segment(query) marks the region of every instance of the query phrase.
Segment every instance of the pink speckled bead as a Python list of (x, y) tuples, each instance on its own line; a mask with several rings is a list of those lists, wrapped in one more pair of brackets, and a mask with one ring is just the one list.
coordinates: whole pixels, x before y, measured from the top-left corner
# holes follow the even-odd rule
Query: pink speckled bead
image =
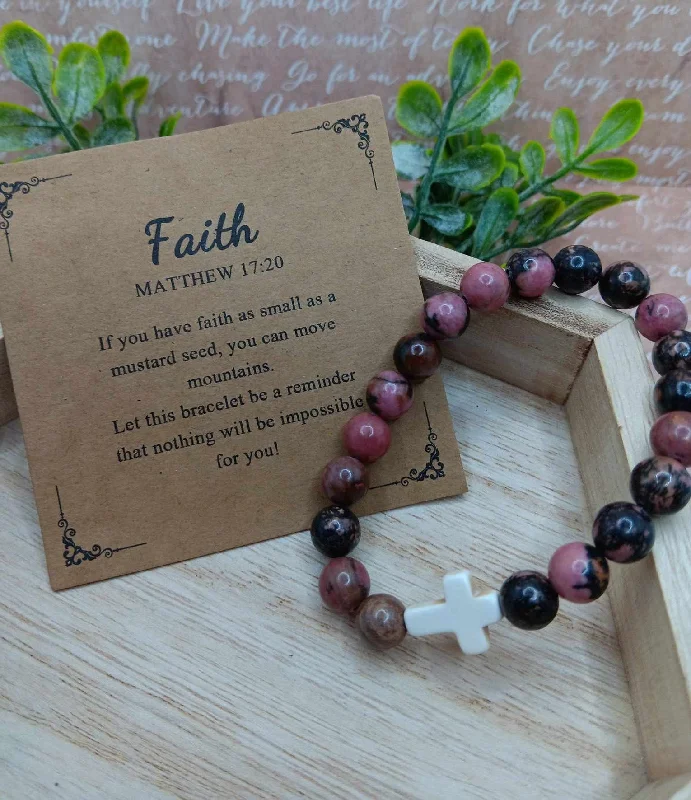
[(421, 314), (421, 321), (423, 329), (428, 335), (436, 339), (456, 338), (464, 332), (468, 325), (470, 317), (470, 312), (466, 300), (460, 295), (453, 292), (444, 292), (429, 298), (425, 301)]
[(641, 335), (651, 341), (655, 342), (676, 330), (684, 329), (688, 321), (688, 313), (684, 304), (680, 299), (672, 295), (664, 293), (649, 295), (638, 307), (635, 316), (635, 326)]
[(384, 370), (371, 379), (367, 386), (366, 395), (367, 404), (372, 411), (386, 421), (395, 421), (410, 409), (413, 403), (413, 387), (410, 381), (400, 373), (394, 370)]
[(609, 567), (606, 559), (596, 547), (580, 542), (573, 542), (562, 546), (555, 551), (549, 563), (548, 576), (551, 583), (561, 597), (575, 603), (587, 603), (597, 599), (605, 592), (609, 581)]
[(514, 252), (507, 262), (506, 269), (509, 279), (519, 295), (524, 298), (535, 298), (544, 294), (554, 281), (555, 275), (555, 268), (551, 257), (544, 251), (538, 248), (530, 248)]
[(391, 440), (391, 433), (388, 424), (378, 416), (370, 412), (363, 412), (350, 419), (343, 428), (343, 441), (348, 454), (366, 464), (372, 463), (381, 457), (388, 451)]
[(651, 445), (656, 455), (668, 456), (680, 462), (686, 467), (691, 466), (691, 412), (679, 411), (673, 411), (660, 416), (651, 429), (650, 436)]
[(364, 565), (359, 561), (350, 557), (341, 557), (333, 559), (326, 564), (319, 579), (319, 591), (323, 602), (330, 609), (338, 613), (347, 614), (355, 613), (368, 595), (370, 590), (370, 577)]
[(349, 456), (342, 456), (331, 460), (326, 466), (322, 474), (322, 491), (326, 497), (339, 506), (348, 506), (360, 499), (365, 495), (369, 487), (369, 477), (367, 469), (360, 461)]
[(496, 311), (504, 305), (510, 294), (510, 282), (505, 270), (491, 262), (479, 262), (468, 269), (461, 281), (461, 292), (466, 299), (470, 308), (485, 312)]

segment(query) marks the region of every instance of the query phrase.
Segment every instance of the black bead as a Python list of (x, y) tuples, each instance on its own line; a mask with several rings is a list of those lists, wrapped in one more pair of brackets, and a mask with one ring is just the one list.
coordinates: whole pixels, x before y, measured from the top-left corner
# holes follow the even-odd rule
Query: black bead
[(602, 299), (613, 308), (626, 309), (638, 306), (648, 294), (650, 289), (650, 279), (646, 270), (636, 263), (629, 261), (622, 261), (610, 265), (602, 275), (599, 281), (599, 289)]
[(311, 537), (315, 548), (329, 558), (342, 557), (351, 552), (357, 545), (360, 539), (360, 524), (356, 515), (347, 508), (333, 505), (320, 510), (313, 519), (311, 527)]
[(513, 574), (503, 584), (500, 591), (500, 602), (503, 614), (514, 626), (527, 630), (538, 630), (547, 626), (556, 616), (559, 606), (559, 596), (547, 577), (541, 573), (534, 571), (522, 571)]
[(681, 510), (691, 499), (691, 475), (680, 462), (665, 456), (654, 456), (637, 464), (632, 471), (630, 479), (630, 489), (632, 497), (638, 505), (644, 508), (647, 513), (653, 516), (672, 514)]
[(654, 392), (655, 403), (660, 414), (672, 411), (691, 411), (691, 370), (681, 369), (676, 369), (669, 372), (657, 381)]
[(691, 331), (679, 330), (671, 333), (656, 342), (652, 354), (653, 365), (660, 375), (664, 375), (673, 370), (680, 369), (691, 370)]
[(619, 563), (632, 563), (640, 560), (649, 554), (653, 547), (655, 539), (654, 527), (650, 516), (643, 508), (629, 502), (615, 502), (604, 506), (599, 512), (594, 522), (592, 531), (594, 543), (604, 554), (607, 559)]
[(582, 245), (574, 245), (561, 249), (553, 259), (555, 268), (555, 285), (564, 292), (573, 295), (582, 293), (590, 289), (600, 280), (602, 273), (602, 267), (600, 259), (592, 249)]

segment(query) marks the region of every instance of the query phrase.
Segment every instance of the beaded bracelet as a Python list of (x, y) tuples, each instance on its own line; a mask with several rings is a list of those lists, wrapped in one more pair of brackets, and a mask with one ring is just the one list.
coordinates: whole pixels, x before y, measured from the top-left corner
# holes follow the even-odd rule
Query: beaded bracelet
[[(616, 262), (603, 271), (599, 256), (587, 246), (575, 245), (563, 249), (553, 258), (538, 248), (517, 251), (509, 258), (505, 269), (483, 261), (472, 266), (462, 277), (460, 293), (446, 292), (429, 298), (422, 307), (422, 332), (401, 337), (392, 355), (397, 370), (386, 370), (371, 378), (365, 396), (370, 409), (347, 421), (342, 436), (347, 455), (333, 459), (322, 473), (322, 491), (333, 504), (317, 512), (310, 529), (315, 548), (331, 559), (320, 574), (319, 589), (324, 605), (333, 611), (355, 616), (361, 633), (375, 646), (384, 650), (401, 643), (406, 636), (454, 633), (464, 654), (480, 654), (490, 647), (486, 627), (505, 618), (512, 624), (526, 630), (542, 629), (556, 617), (560, 599), (586, 604), (602, 596), (609, 583), (609, 561), (624, 564), (639, 561), (651, 552), (655, 537), (652, 517), (677, 512), (691, 500), (691, 477), (685, 468), (691, 465), (691, 333), (685, 330), (689, 316), (681, 300), (669, 294), (649, 295), (650, 281), (646, 270), (631, 261)], [(360, 540), (360, 522), (349, 506), (364, 496), (370, 486), (367, 466), (386, 454), (391, 440), (390, 425), (410, 409), (413, 402), (413, 384), (433, 375), (442, 361), (439, 340), (461, 336), (470, 322), (470, 311), (491, 312), (503, 307), (512, 289), (522, 298), (539, 298), (552, 283), (567, 294), (580, 294), (598, 284), (603, 300), (614, 309), (636, 309), (635, 326), (641, 335), (654, 342), (653, 365), (661, 376), (655, 387), (655, 403), (661, 415), (651, 429), (650, 440), (654, 455), (633, 467), (629, 485), (633, 501), (611, 502), (599, 510), (592, 527), (593, 545), (576, 541), (559, 547), (550, 559), (547, 576), (537, 571), (518, 571), (506, 579), (500, 590), (474, 597), (468, 571), (443, 577), (445, 601), (408, 609), (390, 594), (370, 594), (370, 579), (364, 564), (348, 555)]]

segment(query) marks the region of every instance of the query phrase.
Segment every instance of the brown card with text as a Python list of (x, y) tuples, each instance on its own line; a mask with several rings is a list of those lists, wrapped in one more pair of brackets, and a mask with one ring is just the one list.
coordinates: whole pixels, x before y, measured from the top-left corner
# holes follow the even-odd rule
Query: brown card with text
[[(304, 530), (325, 501), (318, 488), (322, 466), (341, 451), (340, 432), (345, 421), (363, 407), (367, 380), (378, 370), (391, 367), (391, 348), (402, 334), (418, 328), (421, 293), (401, 205), (379, 98), (368, 97), (203, 132), (67, 154), (1, 168), (0, 310), (26, 442), (51, 584), (61, 589)], [(372, 489), (354, 510), (364, 514), (459, 493), (467, 487), (440, 377), (416, 387), (416, 402), (410, 414), (393, 424), (392, 448), (371, 470)]]

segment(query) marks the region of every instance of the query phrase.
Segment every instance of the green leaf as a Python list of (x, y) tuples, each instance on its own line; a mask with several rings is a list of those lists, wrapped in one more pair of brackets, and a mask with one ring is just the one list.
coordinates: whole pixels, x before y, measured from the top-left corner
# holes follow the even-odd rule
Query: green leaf
[(130, 62), (130, 49), (127, 40), (123, 34), (115, 30), (111, 30), (106, 33), (98, 40), (97, 49), (103, 62), (105, 70), (105, 79), (106, 85), (120, 81), (124, 75)]
[(614, 181), (626, 181), (630, 180), (636, 176), (638, 171), (637, 165), (632, 161), (626, 158), (616, 157), (600, 159), (585, 163), (574, 169), (575, 172), (582, 174), (595, 179)]
[(520, 153), (505, 145), (501, 145), (505, 155), (507, 162), (514, 163), (518, 167), (520, 163)]
[(505, 165), (505, 158), (502, 149), (495, 145), (484, 144), (479, 146), (470, 146), (438, 164), (434, 174), (434, 179), (448, 184), (461, 191), (475, 191), (486, 187), (500, 175)]
[(546, 154), (542, 145), (535, 141), (528, 141), (520, 151), (519, 162), (522, 174), (526, 177), (531, 184), (539, 181), (543, 173), (546, 159)]
[(406, 220), (409, 221), (412, 217), (415, 205), (415, 202), (413, 198), (410, 194), (405, 192), (401, 192), (401, 198)]
[(502, 116), (513, 102), (520, 84), (521, 74), (518, 65), (512, 61), (503, 61), (495, 69), (488, 79), (468, 100), (458, 113), (455, 113), (450, 122), (450, 132), (454, 133), (484, 127)]
[(44, 36), (20, 20), (6, 24), (0, 31), (0, 53), (8, 69), (21, 81), (30, 87), (39, 94), (49, 94), (53, 76), (53, 66), (51, 56), (52, 50)]
[(421, 215), (422, 219), (442, 234), (451, 236), (460, 234), (465, 229), (472, 223), (472, 218), (469, 214), (453, 204), (438, 204), (425, 207)]
[(563, 164), (571, 163), (575, 158), (578, 152), (579, 146), (579, 125), (578, 120), (574, 112), (569, 107), (564, 107), (556, 110), (553, 115), (551, 122), (549, 134), (555, 145), (557, 153), (560, 159)]
[(641, 127), (644, 116), (643, 104), (637, 99), (625, 99), (616, 103), (607, 111), (591, 137), (586, 147), (588, 153), (596, 153), (615, 149), (623, 145), (635, 136)]
[(9, 151), (17, 151), (32, 148), (43, 144), (51, 140), (59, 133), (59, 129), (52, 121), (46, 120), (36, 114), (29, 109), (15, 104), (0, 102), (0, 150)]
[(466, 28), (453, 43), (448, 60), (448, 70), (452, 92), (457, 98), (465, 95), (477, 86), (490, 67), (491, 59), (490, 47), (484, 32), (480, 27)]
[(182, 115), (182, 111), (179, 111), (163, 120), (160, 126), (158, 135), (160, 137), (164, 137), (173, 135), (176, 126)]
[(122, 88), (126, 104), (132, 100), (139, 106), (146, 98), (149, 87), (149, 79), (145, 76), (136, 76), (125, 83)]
[(583, 196), (578, 200), (569, 206), (554, 222), (555, 229), (561, 229), (575, 224), (579, 224), (592, 215), (602, 210), (612, 206), (618, 205), (621, 201), (620, 197), (615, 194), (607, 192), (595, 192)]
[(429, 167), (431, 159), (431, 151), (425, 146), (409, 142), (397, 142), (392, 145), (392, 149), (394, 164), (399, 178), (406, 180), (416, 180), (422, 177), (427, 171)]
[(564, 201), (556, 197), (545, 197), (538, 200), (523, 210), (520, 216), (519, 222), (512, 236), (513, 241), (519, 243), (528, 233), (531, 240), (536, 238), (564, 212), (566, 208)]
[(505, 167), (498, 179), (492, 184), (492, 189), (504, 187), (513, 187), (518, 180), (519, 174), (519, 169), (517, 165), (513, 163), (506, 163)]
[(91, 147), (91, 133), (85, 126), (80, 123), (76, 123), (72, 129), (74, 134), (82, 148), (85, 149)]
[(134, 127), (130, 120), (121, 117), (114, 119), (105, 121), (93, 134), (93, 147), (117, 144), (133, 141), (137, 138)]
[(442, 103), (440, 96), (432, 86), (422, 81), (411, 81), (402, 85), (398, 94), (396, 109), (396, 120), (405, 130), (414, 135), (423, 138), (429, 138), (437, 135), (441, 121)]
[(105, 91), (105, 73), (103, 64), (97, 50), (89, 45), (78, 43), (69, 43), (61, 51), (53, 82), (53, 90), (69, 123), (73, 123), (88, 114)]
[(473, 253), (477, 258), (483, 253), (488, 251), (491, 246), (499, 237), (503, 235), (518, 213), (519, 205), (518, 195), (514, 189), (506, 187), (495, 190), (487, 200), (477, 222), (473, 238)]
[(102, 99), (101, 106), (105, 118), (110, 119), (125, 116), (125, 100), (123, 90), (119, 83), (111, 83), (106, 89)]
[(545, 193), (563, 200), (567, 207), (581, 199), (582, 195), (579, 193), (571, 190), (551, 188), (545, 190)]

